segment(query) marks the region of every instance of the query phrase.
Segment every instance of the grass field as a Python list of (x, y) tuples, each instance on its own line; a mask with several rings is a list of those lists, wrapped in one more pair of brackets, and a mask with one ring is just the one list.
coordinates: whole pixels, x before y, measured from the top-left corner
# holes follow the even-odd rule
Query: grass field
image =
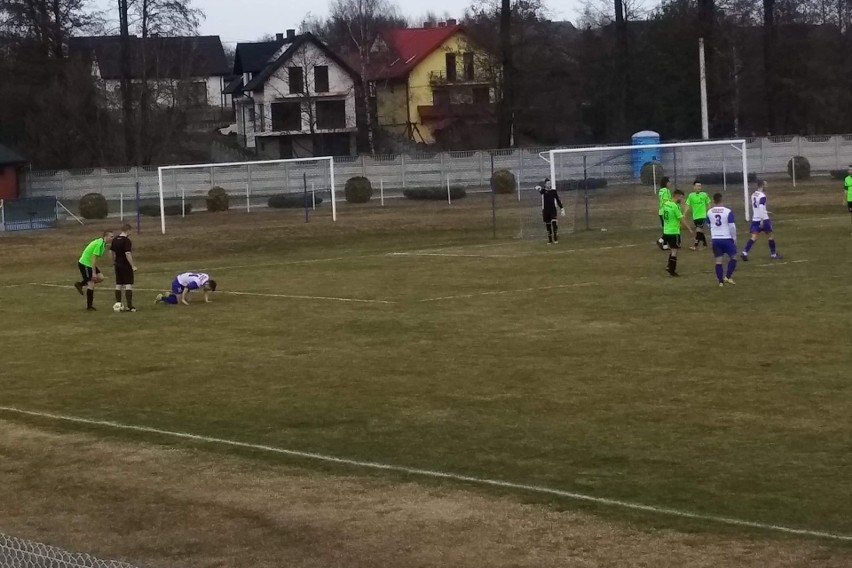
[[(782, 262), (770, 262), (764, 240), (738, 269), (735, 287), (717, 288), (710, 253), (682, 251), (679, 280), (666, 276), (654, 229), (619, 228), (612, 213), (609, 232), (575, 230), (553, 248), (539, 241), (510, 239), (518, 227), (508, 202), (499, 211), (496, 240), (491, 235), (490, 203), (476, 199), (452, 205), (346, 208), (335, 226), (321, 213), (308, 224), (294, 212), (201, 215), (171, 222), (169, 234), (134, 234), (139, 313), (114, 314), (111, 286), (99, 288), (96, 313), (87, 313), (73, 288), (78, 252), (106, 223), (42, 233), (0, 236), (0, 376), (0, 406), (147, 427), (350, 459), (515, 483), (718, 517), (845, 536), (847, 541), (783, 533), (628, 509), (549, 494), (363, 468), (94, 425), (82, 425), (1, 410), (8, 453), (3, 472), (19, 481), (18, 491), (43, 504), (0, 520), (0, 531), (97, 547), (110, 529), (94, 526), (81, 540), (93, 510), (133, 509), (139, 495), (110, 494), (90, 464), (113, 453), (120, 464), (139, 445), (140, 469), (173, 459), (156, 448), (192, 453), (188, 461), (240, 469), (240, 484), (290, 482), (295, 470), (303, 484), (344, 483), (348, 489), (331, 491), (341, 504), (361, 491), (394, 494), (412, 487), (510, 506), (524, 502), (553, 528), (563, 521), (604, 523), (609, 532), (578, 535), (572, 545), (597, 550), (642, 534), (693, 534), (721, 555), (745, 545), (745, 556), (677, 556), (678, 542), (655, 562), (650, 553), (611, 547), (623, 556), (585, 558), (587, 565), (706, 565), (808, 565), (851, 564), (852, 392), (850, 223), (837, 188), (816, 183), (795, 189), (775, 186), (770, 194)], [(147, 300), (184, 270), (207, 270), (221, 285), (212, 303), (180, 307), (155, 306)], [(50, 488), (63, 484), (37, 464), (42, 447), (48, 469), (67, 462), (77, 499), (56, 502), (80, 510), (75, 531), (55, 529), (49, 524)], [(143, 543), (114, 552), (139, 561), (168, 561), (168, 565), (241, 565), (177, 543), (165, 551)], [(564, 542), (537, 543), (518, 556), (495, 554), (486, 565), (561, 565)], [(459, 557), (385, 557), (395, 565), (477, 565)], [(430, 546), (451, 547), (454, 527), (437, 523), (443, 537), (428, 536), (429, 518), (413, 514)], [(307, 543), (293, 565), (316, 566)], [(166, 487), (180, 483), (164, 469), (155, 474)], [(349, 557), (338, 565), (380, 565)], [(780, 558), (761, 556), (763, 548), (784, 551)], [(198, 495), (172, 507), (191, 509)], [(405, 536), (416, 549), (418, 530)], [(112, 463), (107, 478), (121, 477)], [(364, 498), (366, 509), (384, 506)]]

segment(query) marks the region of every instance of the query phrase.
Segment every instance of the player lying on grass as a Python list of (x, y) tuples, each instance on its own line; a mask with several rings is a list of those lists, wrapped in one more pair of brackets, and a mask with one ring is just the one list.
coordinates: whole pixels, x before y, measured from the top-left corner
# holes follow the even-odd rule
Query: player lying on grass
[(100, 270), (97, 266), (97, 258), (103, 255), (106, 250), (107, 246), (113, 239), (113, 231), (104, 231), (102, 236), (92, 241), (87, 245), (78, 261), (78, 266), (82, 279), (74, 285), (79, 294), (84, 295), (83, 288), (87, 288), (85, 293), (88, 311), (94, 311), (95, 307), (93, 305), (95, 285), (103, 281), (104, 278)]
[[(733, 285), (732, 276), (736, 268), (737, 263), (736, 230), (734, 214), (730, 209), (724, 206), (722, 194), (716, 193), (713, 197), (714, 206), (707, 213), (706, 220), (710, 227), (713, 251), (715, 259), (715, 271), (720, 286), (724, 286), (725, 283)], [(723, 272), (723, 262), (726, 255), (728, 259), (727, 270)]]
[(205, 302), (210, 303), (210, 299), (209, 294), (217, 289), (217, 282), (204, 273), (193, 273), (189, 272), (177, 275), (174, 279), (171, 286), (171, 293), (157, 295), (156, 302), (175, 305), (179, 303), (189, 306), (188, 297), (189, 292), (195, 290), (202, 290)]
[(773, 233), (772, 225), (767, 208), (767, 197), (765, 192), (767, 185), (766, 180), (759, 180), (757, 184), (757, 189), (751, 194), (752, 220), (750, 229), (751, 237), (747, 242), (741, 255), (743, 261), (748, 261), (750, 251), (760, 233), (767, 234), (771, 260), (783, 258), (776, 250), (776, 245)]

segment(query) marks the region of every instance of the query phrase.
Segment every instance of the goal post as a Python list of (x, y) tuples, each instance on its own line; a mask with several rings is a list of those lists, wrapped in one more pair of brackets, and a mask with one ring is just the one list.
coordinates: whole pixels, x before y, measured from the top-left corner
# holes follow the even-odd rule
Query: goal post
[[(648, 228), (657, 224), (655, 194), (662, 176), (670, 177), (670, 189), (680, 189), (688, 194), (694, 180), (700, 181), (709, 194), (719, 192), (728, 196), (730, 206), (746, 219), (750, 221), (749, 193), (748, 184), (756, 175), (749, 171), (746, 139), (725, 139), (718, 140), (640, 145), (621, 145), (554, 149), (538, 154), (549, 166), (549, 176), (563, 201), (570, 204), (566, 209), (568, 227), (607, 230), (612, 227), (621, 228)], [(741, 187), (743, 199), (740, 206), (739, 198), (731, 198), (731, 192), (739, 192)], [(529, 215), (529, 224), (534, 222), (533, 216)]]
[[(193, 164), (158, 167), (158, 195), (161, 231), (164, 235), (166, 231), (167, 199), (180, 202), (180, 212), (184, 211), (187, 198), (198, 199), (205, 197), (212, 187), (222, 187), (229, 195), (232, 202), (250, 212), (252, 207), (265, 206), (264, 200), (275, 195), (289, 195), (298, 200), (306, 190), (320, 193), (319, 202), (328, 195), (331, 206), (332, 220), (337, 221), (337, 209), (335, 185), (334, 159), (330, 156), (317, 157), (235, 162)], [(315, 201), (313, 194), (310, 202)]]

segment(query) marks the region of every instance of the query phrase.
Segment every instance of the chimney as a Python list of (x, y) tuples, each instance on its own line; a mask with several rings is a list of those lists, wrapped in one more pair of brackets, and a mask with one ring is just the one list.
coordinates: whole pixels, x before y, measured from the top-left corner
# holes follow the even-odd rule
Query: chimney
[(424, 21), (423, 27), (426, 29), (430, 29), (434, 28), (434, 22), (430, 21), (426, 21), (425, 23)]
[(295, 29), (287, 29), (286, 32), (287, 39), (290, 40), (295, 39), (296, 31)]
[(457, 20), (455, 19), (448, 19), (446, 23), (448, 27), (456, 26), (457, 24)]
[(447, 27), (446, 26), (446, 22), (442, 21), (438, 23), (438, 27), (441, 28)]
[(284, 37), (284, 34), (282, 33), (276, 33), (276, 40), (279, 41), (283, 41)]

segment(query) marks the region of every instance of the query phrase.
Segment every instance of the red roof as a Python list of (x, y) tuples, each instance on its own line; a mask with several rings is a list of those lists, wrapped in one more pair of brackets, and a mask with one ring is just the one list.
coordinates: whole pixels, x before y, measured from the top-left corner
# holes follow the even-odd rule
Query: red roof
[(426, 57), (437, 49), (448, 39), (456, 33), (462, 30), (462, 26), (457, 25), (443, 27), (425, 28), (404, 28), (387, 30), (382, 33), (382, 38), (388, 46), (387, 60), (375, 66), (371, 73), (371, 79), (388, 78), (403, 78)]

